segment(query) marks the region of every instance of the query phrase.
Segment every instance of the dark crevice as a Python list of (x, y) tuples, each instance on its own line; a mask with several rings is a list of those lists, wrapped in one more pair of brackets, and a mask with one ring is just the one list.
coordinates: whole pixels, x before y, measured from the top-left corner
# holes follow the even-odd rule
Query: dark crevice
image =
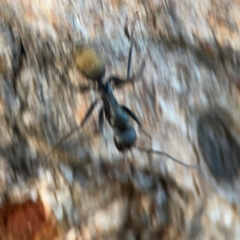
[(197, 126), (198, 142), (200, 150), (207, 165), (213, 177), (217, 180), (222, 180), (231, 183), (234, 179), (239, 174), (240, 168), (240, 161), (239, 157), (240, 151), (240, 147), (238, 143), (232, 134), (229, 127), (229, 121), (225, 122), (221, 115), (219, 115), (219, 111), (216, 107), (215, 112), (213, 109), (209, 109), (201, 115), (198, 119)]
[[(19, 76), (23, 66), (24, 61), (26, 54), (23, 44), (21, 39), (20, 38), (20, 43), (18, 47), (18, 49), (13, 49), (13, 57), (12, 62), (13, 70), (12, 83), (15, 95), (17, 95), (17, 80)], [(16, 45), (15, 48), (17, 48)]]

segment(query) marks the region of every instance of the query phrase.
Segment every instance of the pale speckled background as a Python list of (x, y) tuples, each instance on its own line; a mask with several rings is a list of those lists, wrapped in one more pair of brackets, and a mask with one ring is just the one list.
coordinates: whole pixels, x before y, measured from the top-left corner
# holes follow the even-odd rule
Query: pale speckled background
[[(9, 30), (3, 27), (1, 31), (1, 59), (10, 59), (14, 56), (11, 50), (21, 39), (26, 55), (19, 73), (16, 78), (17, 94), (13, 90), (14, 66), (10, 61), (4, 61), (6, 65), (1, 66), (1, 77), (0, 114), (1, 122), (0, 131), (4, 137), (0, 137), (1, 149), (11, 148), (15, 134), (12, 130), (12, 125), (17, 125), (26, 142), (25, 148), (16, 157), (3, 150), (6, 156), (15, 159), (20, 156), (34, 162), (45, 155), (60, 138), (81, 121), (92, 100), (97, 96), (97, 92), (83, 94), (69, 86), (69, 82), (76, 86), (77, 82), (88, 83), (77, 71), (71, 57), (71, 53), (74, 43), (83, 42), (94, 46), (106, 63), (106, 77), (113, 73), (125, 76), (126, 70), (129, 42), (124, 33), (123, 28), (127, 17), (130, 26), (135, 12), (139, 11), (139, 20), (136, 26), (135, 37), (136, 42), (133, 54), (132, 73), (136, 72), (145, 58), (146, 64), (142, 78), (134, 84), (115, 91), (118, 100), (135, 112), (152, 138), (150, 143), (139, 131), (139, 144), (168, 152), (171, 155), (189, 164), (199, 163), (203, 170), (203, 174), (185, 168), (163, 157), (155, 155), (151, 157), (134, 150), (126, 156), (118, 153), (113, 143), (111, 130), (106, 123), (106, 135), (109, 140), (107, 144), (100, 134), (97, 125), (97, 109), (82, 132), (75, 135), (66, 141), (49, 159), (55, 163), (59, 160), (73, 170), (79, 165), (86, 169), (86, 176), (77, 176), (85, 183), (101, 177), (97, 165), (103, 162), (114, 171), (120, 171), (115, 176), (117, 188), (108, 178), (104, 180), (108, 186), (109, 191), (118, 192), (116, 203), (120, 208), (112, 218), (124, 218), (120, 215), (130, 202), (117, 190), (126, 172), (117, 169), (125, 160), (139, 171), (147, 171), (154, 176), (154, 180), (159, 184), (159, 178), (169, 181), (170, 189), (168, 199), (173, 216), (170, 226), (177, 229), (176, 225), (183, 221), (183, 226), (179, 226), (182, 232), (178, 239), (191, 239), (191, 231), (194, 227), (194, 217), (201, 205), (205, 208), (196, 223), (200, 226), (199, 234), (193, 239), (225, 239), (228, 235), (232, 239), (238, 239), (239, 217), (232, 203), (238, 207), (239, 202), (237, 178), (232, 187), (225, 183), (216, 183), (210, 174), (199, 150), (197, 141), (196, 122), (200, 113), (210, 107), (220, 106), (228, 111), (233, 121), (230, 127), (238, 142), (240, 113), (239, 106), (239, 94), (234, 84), (239, 74), (239, 18), (240, 6), (238, 1), (176, 1), (172, 0), (158, 1), (99, 1), (17, 1), (13, 4), (9, 1), (5, 0), (0, 8), (1, 18), (10, 26), (12, 34), (5, 34)], [(106, 231), (107, 226), (111, 226), (111, 221), (101, 225), (102, 219), (98, 214), (94, 221), (82, 226), (82, 232), (79, 239), (88, 239), (86, 231), (91, 237)], [(73, 202), (67, 214), (70, 219), (74, 219), (73, 213), (79, 202), (72, 196)], [(89, 198), (98, 199), (91, 195), (91, 190), (103, 185), (93, 186), (89, 183), (87, 190), (81, 189)], [(68, 205), (67, 196), (59, 204)], [(112, 222), (114, 230), (118, 229), (119, 225)], [(87, 204), (88, 200), (79, 199), (81, 203)], [(188, 201), (177, 190), (188, 196)], [(165, 239), (176, 239), (171, 234)], [(76, 191), (73, 179), (70, 185)], [(98, 229), (91, 232), (92, 224)], [(163, 190), (155, 191), (156, 196)]]

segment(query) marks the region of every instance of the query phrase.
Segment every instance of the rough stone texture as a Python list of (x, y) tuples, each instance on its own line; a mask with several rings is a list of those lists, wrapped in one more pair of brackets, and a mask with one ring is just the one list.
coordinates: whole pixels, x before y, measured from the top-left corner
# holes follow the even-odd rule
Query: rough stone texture
[[(70, 1), (52, 0), (44, 1), (32, 0), (18, 1), (2, 0), (0, 7), (0, 197), (1, 204), (0, 215), (1, 239), (24, 239), (77, 239), (81, 240), (100, 239), (221, 239), (238, 239), (240, 226), (239, 209), (239, 146), (240, 118), (239, 97), (240, 81), (239, 64), (240, 54), (239, 27), (240, 1), (166, 0), (136, 1), (109, 0), (89, 1), (74, 0)], [(81, 43), (93, 46), (106, 63), (106, 76), (114, 73), (125, 77), (129, 44), (124, 32), (126, 17), (130, 28), (136, 12), (140, 15), (136, 26), (132, 70), (136, 74), (144, 58), (146, 63), (142, 77), (136, 82), (115, 91), (117, 99), (132, 110), (139, 116), (144, 128), (151, 136), (151, 141), (139, 131), (138, 145), (165, 151), (188, 164), (200, 164), (200, 171), (187, 169), (162, 156), (145, 154), (135, 149), (124, 155), (118, 152), (114, 145), (110, 127), (105, 123), (107, 143), (98, 131), (96, 110), (84, 129), (61, 144), (43, 164), (42, 159), (59, 139), (80, 123), (92, 101), (98, 95), (94, 91), (83, 93), (79, 92), (78, 83), (87, 84), (87, 80), (76, 70), (73, 57), (74, 44)], [(31, 217), (26, 225), (22, 211), (29, 213)], [(20, 230), (12, 233), (8, 230), (15, 227)], [(39, 215), (31, 213), (33, 207)], [(14, 210), (20, 214), (11, 214)]]

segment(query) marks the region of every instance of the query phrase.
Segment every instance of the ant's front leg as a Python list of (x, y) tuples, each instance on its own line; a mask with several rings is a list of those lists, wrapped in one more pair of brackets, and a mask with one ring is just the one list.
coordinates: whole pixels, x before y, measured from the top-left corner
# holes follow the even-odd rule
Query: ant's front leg
[(103, 136), (104, 134), (103, 130), (104, 118), (104, 108), (102, 107), (99, 112), (99, 117), (98, 122), (100, 130)]
[(83, 85), (79, 84), (78, 86), (78, 90), (79, 89), (81, 93), (83, 93), (87, 92), (91, 90), (91, 86), (89, 85)]
[(125, 33), (129, 39), (130, 41), (130, 47), (128, 56), (127, 73), (127, 77), (124, 79), (117, 76), (110, 76), (108, 80), (114, 83), (116, 87), (119, 87), (127, 83), (130, 83), (135, 81), (135, 76), (130, 77), (131, 68), (132, 60), (133, 45), (134, 39), (133, 37), (135, 28), (136, 20), (136, 18), (135, 18), (132, 29), (131, 34), (131, 36), (128, 32), (127, 28), (127, 24), (126, 23), (125, 29)]
[[(143, 60), (139, 69), (136, 76), (130, 77), (131, 66), (132, 62), (132, 56), (133, 46), (134, 38), (133, 36), (135, 28), (136, 20), (135, 18), (134, 24), (132, 30), (130, 39), (131, 43), (129, 51), (128, 61), (127, 72), (127, 77), (125, 81), (126, 82), (132, 82), (136, 80), (136, 79), (138, 80), (142, 76), (144, 68), (145, 68), (145, 59)], [(116, 84), (123, 84), (120, 81)]]
[(115, 87), (120, 87), (127, 83), (129, 83), (134, 82), (135, 78), (136, 77), (132, 77), (130, 78), (131, 63), (132, 59), (132, 49), (133, 49), (132, 47), (133, 45), (131, 41), (131, 45), (130, 47), (128, 61), (127, 74), (127, 78), (125, 79), (121, 78), (117, 76), (110, 76), (108, 80), (109, 81), (114, 83)]
[(100, 131), (103, 136), (106, 143), (107, 143), (107, 139), (104, 133), (104, 125), (103, 127), (104, 123), (104, 107), (102, 107), (99, 112), (99, 116), (98, 121)]
[(141, 65), (138, 71), (136, 77), (134, 74), (134, 76), (130, 78), (130, 77), (126, 79), (121, 78), (117, 76), (110, 76), (108, 80), (109, 82), (113, 82), (115, 87), (119, 88), (126, 84), (136, 82), (136, 80), (140, 79), (142, 77), (143, 71), (145, 67), (145, 60), (143, 60)]

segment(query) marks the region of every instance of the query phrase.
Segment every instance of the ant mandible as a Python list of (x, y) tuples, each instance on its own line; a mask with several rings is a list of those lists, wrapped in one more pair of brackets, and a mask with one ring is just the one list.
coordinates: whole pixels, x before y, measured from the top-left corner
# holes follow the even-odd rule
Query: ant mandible
[[(130, 123), (130, 118), (132, 118), (139, 126), (143, 133), (147, 135), (141, 127), (141, 123), (137, 116), (127, 107), (118, 103), (113, 93), (112, 84), (116, 87), (135, 81), (135, 77), (130, 77), (131, 63), (132, 59), (133, 43), (134, 39), (133, 38), (134, 31), (137, 18), (135, 18), (131, 32), (131, 34), (125, 32), (130, 41), (130, 47), (128, 57), (127, 72), (127, 76), (125, 79), (112, 75), (111, 75), (104, 84), (105, 66), (98, 55), (92, 48), (85, 46), (79, 46), (75, 52), (75, 61), (77, 69), (82, 73), (82, 75), (94, 83), (97, 87), (97, 89), (100, 94), (103, 104), (99, 112), (98, 124), (101, 132), (103, 135), (104, 114), (114, 133), (114, 142), (117, 149), (121, 152), (129, 150), (133, 147), (137, 148), (139, 151), (143, 151), (149, 153), (153, 153), (166, 156), (178, 163), (186, 167), (193, 168), (199, 168), (195, 165), (186, 164), (172, 157), (165, 152), (141, 147), (135, 145), (137, 139), (137, 135), (135, 129)], [(49, 156), (62, 142), (73, 134), (76, 130), (80, 130), (88, 120), (97, 104), (98, 104), (98, 100), (92, 101), (92, 103), (81, 123), (78, 127), (74, 128), (71, 132), (64, 136), (52, 149), (45, 157), (43, 161), (45, 161)], [(89, 89), (89, 87), (80, 87), (82, 91)], [(144, 67), (145, 61), (144, 63), (142, 68)]]

